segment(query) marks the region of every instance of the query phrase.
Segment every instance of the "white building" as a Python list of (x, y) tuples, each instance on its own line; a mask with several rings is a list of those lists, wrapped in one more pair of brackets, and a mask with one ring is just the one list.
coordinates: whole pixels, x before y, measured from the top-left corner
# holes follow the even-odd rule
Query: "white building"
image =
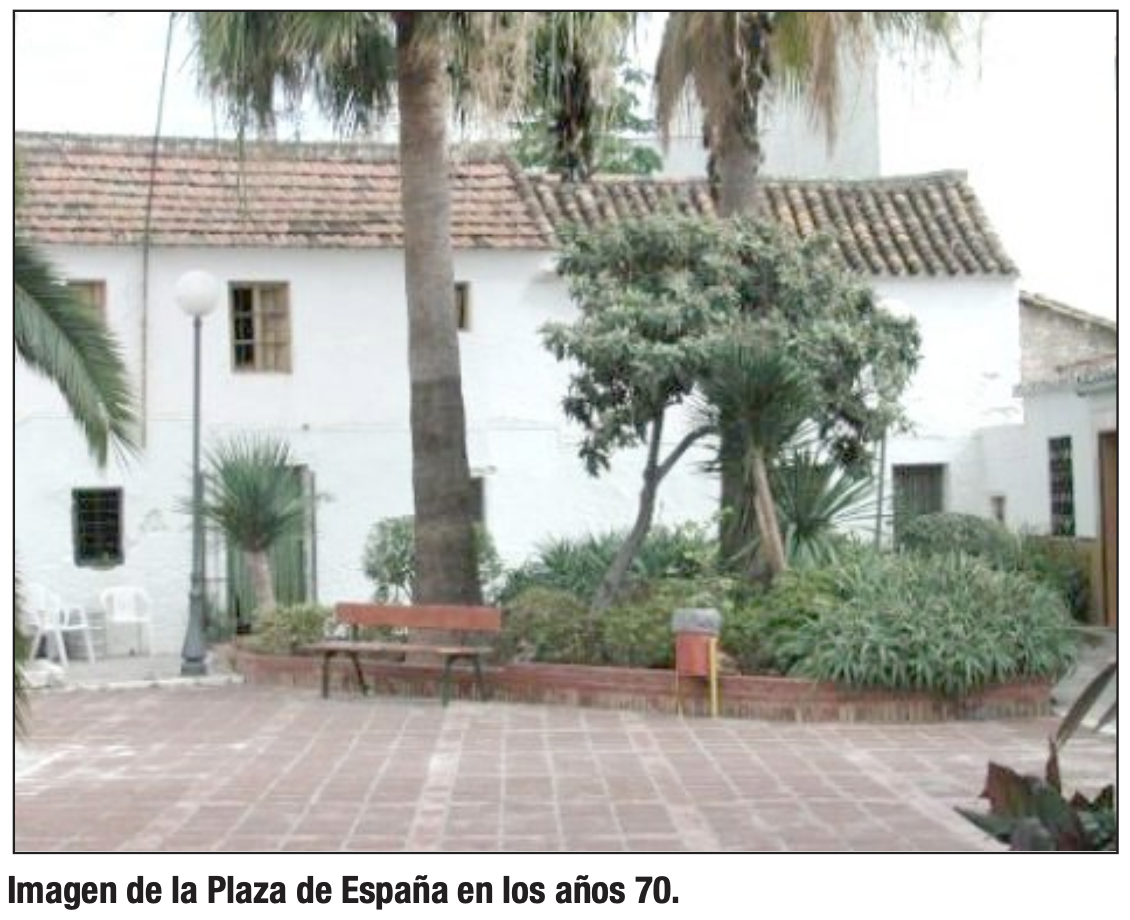
[(1117, 623), (1117, 325), (1111, 320), (1088, 314), (1043, 296), (1023, 292), (1020, 299), (1022, 346), (1022, 379), (1017, 391), (1023, 402), (1023, 423), (990, 427), (979, 433), (983, 486), (990, 504), (982, 513), (991, 514), (1012, 528), (1076, 538), (1097, 543), (1096, 568), (1092, 582), (1096, 591), (1096, 608), (1109, 626)]
[[(19, 367), (16, 384), (16, 534), (22, 572), (93, 609), (100, 587), (141, 583), (158, 601), (157, 646), (171, 652), (181, 645), (187, 602), (190, 521), (178, 508), (189, 489), (192, 327), (173, 302), (173, 283), (186, 270), (203, 267), (223, 281), (228, 301), (204, 323), (203, 374), (205, 444), (230, 431), (264, 430), (286, 436), (305, 468), (317, 516), (300, 564), (307, 594), (326, 602), (368, 595), (359, 563), (366, 533), (376, 519), (411, 512), (406, 326), (397, 164), (378, 149), (331, 145), (249, 145), (241, 161), (233, 144), (166, 140), (153, 161), (149, 139), (18, 136), (26, 188), (19, 223), (68, 279), (84, 285), (120, 341), (140, 396), (144, 427), (144, 454), (98, 472), (54, 388)], [(483, 482), (483, 515), (507, 562), (518, 562), (544, 537), (600, 531), (630, 524), (639, 488), (640, 457), (620, 455), (607, 477), (589, 479), (576, 456), (577, 432), (565, 424), (560, 408), (568, 374), (540, 345), (538, 330), (546, 321), (570, 319), (574, 309), (553, 270), (554, 228), (567, 220), (593, 224), (671, 206), (711, 216), (713, 205), (703, 182), (610, 180), (572, 187), (523, 175), (504, 159), (465, 157), (456, 163), (454, 238), (465, 329), (460, 335), (471, 469)], [(989, 503), (976, 429), (1019, 419), (1020, 343), (1016, 271), (995, 238), (962, 173), (864, 181), (767, 181), (762, 187), (769, 213), (800, 233), (831, 230), (848, 265), (868, 276), (881, 297), (918, 318), (924, 340), (923, 362), (906, 403), (917, 430), (888, 444), (888, 477), (920, 507), (984, 512)], [(716, 508), (716, 483), (700, 473), (692, 455), (661, 490), (660, 520), (708, 519)], [(225, 576), (222, 548), (212, 544), (210, 578)]]

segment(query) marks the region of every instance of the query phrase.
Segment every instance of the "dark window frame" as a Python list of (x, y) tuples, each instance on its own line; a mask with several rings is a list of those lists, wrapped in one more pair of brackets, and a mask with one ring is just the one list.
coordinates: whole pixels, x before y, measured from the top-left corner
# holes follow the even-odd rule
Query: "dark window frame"
[(91, 568), (111, 568), (124, 563), (124, 551), (122, 530), (124, 497), (122, 487), (72, 488), (72, 540), (75, 566)]
[(1068, 435), (1048, 439), (1049, 500), (1050, 506), (1050, 531), (1053, 536), (1073, 537), (1076, 533), (1076, 518), (1073, 460), (1073, 446), (1072, 437)]
[(456, 281), (454, 286), (455, 298), (455, 309), (457, 330), (461, 332), (470, 331), (472, 306), (471, 297), (471, 281)]
[[(290, 374), (292, 369), (292, 334), (290, 284), (283, 281), (234, 281), (229, 284), (228, 303), (232, 369), (234, 373), (265, 374), (275, 373)], [(264, 294), (279, 295), (278, 302), (264, 303)]]

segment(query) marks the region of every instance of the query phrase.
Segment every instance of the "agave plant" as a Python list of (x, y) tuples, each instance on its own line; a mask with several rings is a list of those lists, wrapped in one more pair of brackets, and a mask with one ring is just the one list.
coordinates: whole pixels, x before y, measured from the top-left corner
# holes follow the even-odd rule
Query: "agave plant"
[(823, 458), (814, 446), (804, 445), (793, 448), (771, 468), (770, 479), (790, 562), (794, 564), (824, 564), (834, 561), (843, 540), (842, 531), (861, 528), (874, 521), (877, 505), (873, 478), (856, 473), (831, 460)]
[(271, 436), (257, 435), (239, 435), (218, 444), (207, 455), (204, 479), (203, 515), (221, 530), (230, 542), (242, 551), (254, 587), (258, 610), (264, 611), (274, 610), (276, 602), (269, 556), (270, 549), (282, 540), (300, 535), (306, 519), (306, 507), (290, 449), (285, 441)]

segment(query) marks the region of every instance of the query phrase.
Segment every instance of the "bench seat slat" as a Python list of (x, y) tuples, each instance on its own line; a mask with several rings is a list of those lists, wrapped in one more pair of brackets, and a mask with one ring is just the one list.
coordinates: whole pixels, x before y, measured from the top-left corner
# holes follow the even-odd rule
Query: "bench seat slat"
[(481, 606), (430, 605), (410, 606), (383, 605), (349, 602), (336, 604), (335, 611), (338, 623), (360, 626), (380, 626), (461, 631), (499, 632), (501, 628), (501, 612), (498, 608)]
[(408, 654), (429, 653), (441, 656), (466, 655), (485, 655), (494, 650), (488, 646), (445, 646), (399, 643), (390, 643), (375, 641), (328, 640), (304, 646), (304, 650), (317, 653), (335, 652), (378, 653), (404, 653)]

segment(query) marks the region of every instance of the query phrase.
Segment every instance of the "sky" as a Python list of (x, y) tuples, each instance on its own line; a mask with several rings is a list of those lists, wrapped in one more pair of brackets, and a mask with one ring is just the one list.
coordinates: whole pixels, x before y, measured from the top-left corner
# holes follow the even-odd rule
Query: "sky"
[[(903, 174), (964, 168), (989, 218), (1021, 272), (1022, 287), (1111, 318), (1116, 312), (1116, 17), (1114, 13), (1007, 13), (989, 14), (960, 67), (885, 60), (880, 72), (880, 160), (884, 174)], [(167, 22), (167, 13), (35, 13), (18, 13), (15, 26), (15, 126), (17, 130), (152, 135), (156, 126)], [(175, 33), (162, 122), (162, 134), (206, 137), (229, 132), (212, 105), (197, 92), (187, 34)], [(642, 61), (652, 60), (660, 29), (657, 19), (639, 40)], [(329, 137), (329, 127), (309, 116), (300, 125), (304, 139)]]

